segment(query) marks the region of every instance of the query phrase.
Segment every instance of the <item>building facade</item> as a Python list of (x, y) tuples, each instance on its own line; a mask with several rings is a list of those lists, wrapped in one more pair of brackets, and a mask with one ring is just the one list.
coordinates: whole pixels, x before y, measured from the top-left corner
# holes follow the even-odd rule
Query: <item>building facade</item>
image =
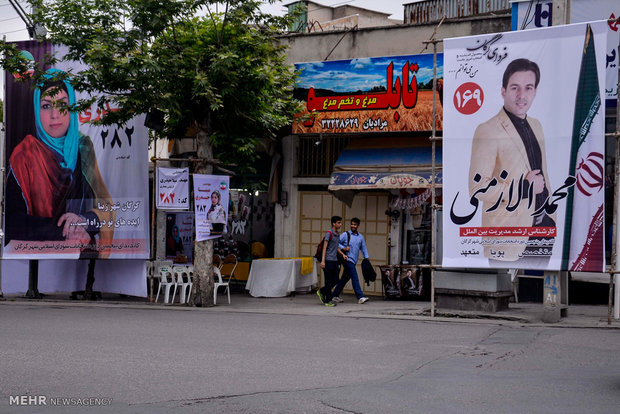
[[(330, 225), (330, 216), (337, 215), (344, 217), (343, 229), (348, 229), (351, 217), (359, 217), (362, 223), (359, 229), (365, 236), (373, 265), (430, 264), (430, 249), (434, 238), (431, 234), (431, 201), (428, 196), (429, 185), (412, 188), (397, 185), (390, 188), (369, 188), (365, 190), (349, 192), (349, 197), (336, 196), (335, 180), (334, 173), (338, 171), (346, 153), (354, 155), (364, 151), (382, 155), (362, 167), (367, 172), (383, 172), (395, 168), (402, 171), (415, 170), (415, 161), (409, 166), (398, 166), (396, 160), (390, 160), (390, 152), (414, 151), (411, 155), (429, 153), (431, 146), (431, 128), (427, 126), (381, 132), (342, 132), (330, 130), (301, 133), (297, 131), (284, 138), (282, 146), (283, 163), (280, 202), (276, 207), (275, 232), (278, 236), (275, 242), (275, 257), (307, 256), (314, 254), (313, 250)], [(491, 16), (472, 16), (446, 20), (440, 25), (433, 23), (287, 35), (279, 39), (288, 46), (288, 61), (291, 65), (302, 62), (325, 62), (366, 58), (433, 54), (434, 46), (427, 41), (446, 38), (498, 32), (510, 30), (510, 12), (506, 10)], [(366, 294), (381, 295), (383, 287), (379, 277), (376, 282), (364, 287)], [(437, 173), (441, 171), (440, 157), (441, 147), (437, 144)], [(426, 198), (422, 204), (406, 205), (407, 200)], [(442, 53), (442, 42), (436, 42), (436, 53)], [(440, 111), (439, 92), (435, 96), (437, 112)], [(427, 156), (422, 162), (428, 171), (429, 163)]]

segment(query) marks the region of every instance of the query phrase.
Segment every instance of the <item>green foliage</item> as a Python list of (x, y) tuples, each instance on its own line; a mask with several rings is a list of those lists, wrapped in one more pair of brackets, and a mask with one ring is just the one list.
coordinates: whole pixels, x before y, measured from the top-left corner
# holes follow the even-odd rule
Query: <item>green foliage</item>
[[(110, 112), (100, 121), (105, 124), (124, 123), (135, 115), (156, 108), (164, 112), (166, 123), (162, 136), (173, 138), (182, 137), (189, 126), (198, 128), (199, 145), (211, 145), (215, 157), (238, 164), (237, 172), (251, 172), (259, 140), (275, 137), (276, 131), (289, 124), (300, 103), (292, 99), (294, 72), (285, 63), (283, 50), (274, 37), (288, 26), (287, 18), (261, 15), (259, 8), (261, 2), (256, 0), (232, 0), (218, 3), (208, 0), (35, 0), (34, 20), (42, 23), (48, 30), (48, 40), (69, 47), (67, 59), (83, 61), (89, 69), (71, 75), (75, 88), (96, 94), (99, 108), (108, 104), (121, 110)], [(3, 66), (15, 69), (20, 60), (11, 59), (7, 45), (3, 45)], [(209, 141), (200, 143), (201, 136)], [(85, 106), (91, 102), (80, 102)]]

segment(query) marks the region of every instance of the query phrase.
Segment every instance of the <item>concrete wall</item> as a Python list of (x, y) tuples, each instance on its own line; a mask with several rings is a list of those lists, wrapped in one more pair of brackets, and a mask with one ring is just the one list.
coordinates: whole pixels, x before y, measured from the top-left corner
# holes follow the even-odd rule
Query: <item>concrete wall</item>
[(359, 26), (358, 21), (358, 15), (354, 15), (319, 23), (320, 26), (317, 25), (309, 28), (310, 31), (317, 32), (321, 32), (325, 31), (351, 29), (357, 26)]
[(274, 224), (275, 228), (274, 257), (293, 257), (299, 255), (299, 195), (298, 188), (300, 184), (313, 185), (319, 185), (327, 187), (329, 183), (329, 178), (317, 178), (295, 177), (293, 176), (296, 166), (296, 158), (298, 142), (297, 136), (286, 136), (282, 142), (283, 161), (282, 182), (281, 190), (288, 193), (287, 206), (276, 205), (275, 210), (275, 219)]
[(354, 15), (358, 16), (358, 27), (363, 28), (381, 26), (390, 26), (402, 23), (402, 20), (396, 21), (388, 19), (389, 14), (383, 14), (361, 8), (345, 5), (334, 9), (333, 15), (333, 19), (338, 19)]
[(357, 7), (348, 5), (344, 5), (339, 7), (335, 7), (333, 11), (333, 17), (334, 19), (352, 15), (356, 14), (360, 16), (360, 18), (367, 19), (377, 19), (377, 22), (380, 18), (382, 21), (387, 20), (389, 14), (384, 14), (362, 8)]
[[(349, 32), (340, 31), (328, 32), (317, 32), (306, 34), (293, 34), (280, 37), (281, 43), (288, 46), (287, 55), (287, 62), (291, 64), (299, 62), (306, 62), (328, 60), (350, 59), (358, 57), (372, 57), (428, 53), (432, 53), (432, 47), (425, 49), (424, 41), (428, 41), (433, 35), (436, 28), (435, 24), (429, 25), (399, 25), (386, 27), (364, 28)], [(437, 30), (434, 38), (438, 40), (454, 37), (468, 36), (474, 34), (492, 33), (510, 30), (510, 15), (493, 18), (472, 18), (455, 22), (444, 22)], [(443, 44), (438, 43), (438, 52), (443, 52)]]
[[(334, 7), (326, 6), (322, 6), (316, 3), (308, 2), (307, 7), (307, 21), (310, 27), (313, 22), (319, 22), (321, 27), (315, 26), (313, 30), (334, 30), (333, 25), (342, 27), (342, 23), (346, 20), (348, 22), (346, 27), (352, 27), (350, 17), (354, 17), (355, 23), (360, 27), (389, 26), (402, 23), (402, 19), (397, 21), (388, 19), (389, 14), (348, 5)], [(346, 19), (338, 24), (334, 23), (342, 19)]]
[(402, 21), (396, 21), (388, 19), (385, 17), (374, 15), (369, 15), (365, 16), (362, 14), (360, 14), (358, 20), (358, 27), (363, 28), (367, 27), (386, 26), (393, 26), (398, 25), (402, 23)]
[[(342, 31), (287, 35), (280, 37), (281, 43), (288, 46), (287, 63), (318, 61), (344, 59), (428, 53), (433, 53), (432, 45), (425, 49), (424, 42), (432, 37), (436, 29), (436, 24), (428, 25), (401, 25), (385, 27), (365, 28), (349, 32)], [(329, 178), (307, 178), (294, 176), (297, 148), (297, 136), (289, 136), (284, 138), (282, 145), (283, 165), (282, 190), (288, 193), (287, 206), (277, 205), (275, 211), (275, 257), (292, 257), (299, 254), (299, 198), (298, 189), (300, 185), (320, 185), (326, 188), (329, 183)], [(451, 22), (445, 22), (436, 30), (435, 39), (439, 39), (505, 31), (510, 31), (510, 15), (493, 17), (472, 18)], [(400, 234), (396, 225), (390, 232), (393, 245), (401, 245)], [(393, 256), (390, 261), (395, 263), (397, 256), (396, 249)], [(443, 52), (443, 44), (438, 43), (438, 52)]]
[(308, 23), (315, 21), (321, 22), (326, 21), (332, 20), (336, 17), (333, 16), (333, 9), (330, 7), (322, 7), (315, 3), (308, 3), (307, 18)]

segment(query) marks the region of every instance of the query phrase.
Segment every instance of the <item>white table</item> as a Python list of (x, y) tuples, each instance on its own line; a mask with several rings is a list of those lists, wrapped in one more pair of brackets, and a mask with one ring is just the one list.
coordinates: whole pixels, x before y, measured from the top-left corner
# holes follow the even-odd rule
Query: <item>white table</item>
[(318, 263), (313, 258), (313, 268), (310, 273), (301, 275), (301, 258), (287, 258), (285, 259), (266, 259), (254, 260), (252, 263), (245, 289), (249, 291), (250, 295), (254, 297), (284, 297), (293, 292), (307, 292), (311, 290), (312, 286), (318, 284)]

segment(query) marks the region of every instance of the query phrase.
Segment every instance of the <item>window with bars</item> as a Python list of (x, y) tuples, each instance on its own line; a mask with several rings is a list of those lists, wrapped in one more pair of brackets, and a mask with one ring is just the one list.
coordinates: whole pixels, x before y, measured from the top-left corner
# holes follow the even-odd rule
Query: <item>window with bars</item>
[(310, 137), (300, 136), (297, 151), (297, 176), (302, 177), (329, 177), (337, 160), (338, 156), (343, 148), (349, 143), (350, 139), (348, 136), (312, 136)]

